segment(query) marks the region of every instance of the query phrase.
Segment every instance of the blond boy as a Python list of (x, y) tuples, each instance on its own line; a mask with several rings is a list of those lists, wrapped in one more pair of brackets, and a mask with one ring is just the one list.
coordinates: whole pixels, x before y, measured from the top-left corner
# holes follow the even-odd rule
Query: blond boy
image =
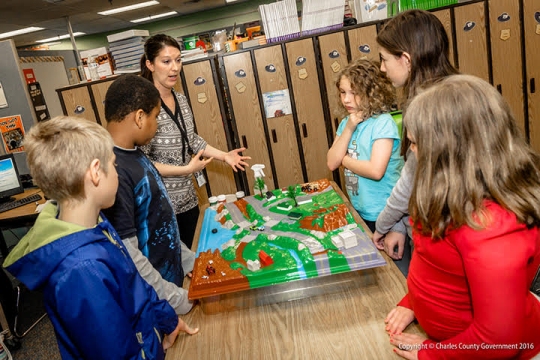
[[(107, 220), (100, 214), (100, 210), (113, 205), (118, 185), (112, 139), (104, 128), (95, 123), (77, 118), (58, 117), (47, 122), (37, 124), (28, 133), (24, 143), (29, 167), (34, 180), (46, 196), (57, 201), (45, 205), (34, 226), (7, 257), (4, 266), (30, 289), (43, 290), (45, 307), (54, 327), (62, 359), (111, 359), (164, 358), (164, 349), (171, 345), (180, 330), (196, 333), (180, 320), (167, 302), (159, 299), (152, 287), (142, 279), (116, 232)], [(166, 334), (162, 343), (161, 334)]]

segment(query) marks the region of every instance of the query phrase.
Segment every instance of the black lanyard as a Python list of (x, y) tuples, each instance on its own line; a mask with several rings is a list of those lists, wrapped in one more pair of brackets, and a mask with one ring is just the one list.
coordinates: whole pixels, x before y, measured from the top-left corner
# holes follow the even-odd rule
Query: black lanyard
[[(175, 113), (174, 115), (161, 98), (161, 103), (162, 107), (174, 122), (177, 126), (181, 134), (182, 142), (182, 162), (185, 163), (185, 149), (187, 143), (187, 151), (190, 156), (194, 154), (193, 150), (190, 146), (185, 123), (179, 104), (178, 100), (174, 92), (172, 92), (175, 103)], [(179, 123), (178, 116), (181, 118)]]

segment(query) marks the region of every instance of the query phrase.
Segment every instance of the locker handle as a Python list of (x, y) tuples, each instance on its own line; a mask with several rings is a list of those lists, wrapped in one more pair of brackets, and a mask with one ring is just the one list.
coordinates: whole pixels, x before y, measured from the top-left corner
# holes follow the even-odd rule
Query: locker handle
[(277, 143), (277, 135), (275, 129), (272, 129), (272, 134), (273, 142), (276, 143)]
[(336, 130), (339, 126), (339, 123), (338, 118), (334, 118), (335, 126)]
[(242, 135), (242, 139), (243, 147), (247, 149), (248, 147), (247, 139), (246, 136)]
[(302, 126), (303, 134), (304, 138), (307, 138), (308, 136), (306, 123), (303, 123)]
[(499, 83), (496, 87), (498, 92), (502, 95), (502, 85), (500, 84)]
[(530, 90), (531, 94), (534, 93), (535, 93), (535, 78), (531, 78), (530, 81)]

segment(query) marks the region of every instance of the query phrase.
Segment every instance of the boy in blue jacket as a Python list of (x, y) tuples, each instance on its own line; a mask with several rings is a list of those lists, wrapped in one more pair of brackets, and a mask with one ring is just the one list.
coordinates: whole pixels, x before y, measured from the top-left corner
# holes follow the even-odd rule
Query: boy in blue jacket
[(164, 359), (164, 350), (171, 346), (180, 330), (193, 334), (199, 330), (187, 326), (166, 301), (160, 300), (152, 287), (142, 278), (118, 235), (99, 210), (113, 206), (118, 185), (112, 138), (104, 128), (94, 122), (68, 117), (59, 117), (33, 126), (27, 135), (24, 143), (29, 167), (34, 180), (46, 196), (55, 200), (44, 207), (33, 227), (5, 259), (4, 267), (29, 288), (43, 290), (45, 307), (54, 327), (62, 359)]

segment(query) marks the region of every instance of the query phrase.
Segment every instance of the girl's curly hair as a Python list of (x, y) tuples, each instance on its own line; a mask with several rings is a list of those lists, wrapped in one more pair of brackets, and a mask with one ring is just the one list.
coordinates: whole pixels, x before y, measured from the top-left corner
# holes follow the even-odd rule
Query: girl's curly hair
[[(396, 109), (396, 93), (395, 89), (390, 81), (384, 73), (380, 71), (380, 63), (376, 61), (365, 59), (359, 59), (351, 62), (339, 73), (335, 84), (339, 92), (342, 77), (346, 77), (351, 82), (351, 87), (361, 99), (360, 107), (363, 112), (363, 118), (367, 119), (375, 115), (386, 113)], [(343, 117), (348, 114), (339, 97), (339, 115)]]

